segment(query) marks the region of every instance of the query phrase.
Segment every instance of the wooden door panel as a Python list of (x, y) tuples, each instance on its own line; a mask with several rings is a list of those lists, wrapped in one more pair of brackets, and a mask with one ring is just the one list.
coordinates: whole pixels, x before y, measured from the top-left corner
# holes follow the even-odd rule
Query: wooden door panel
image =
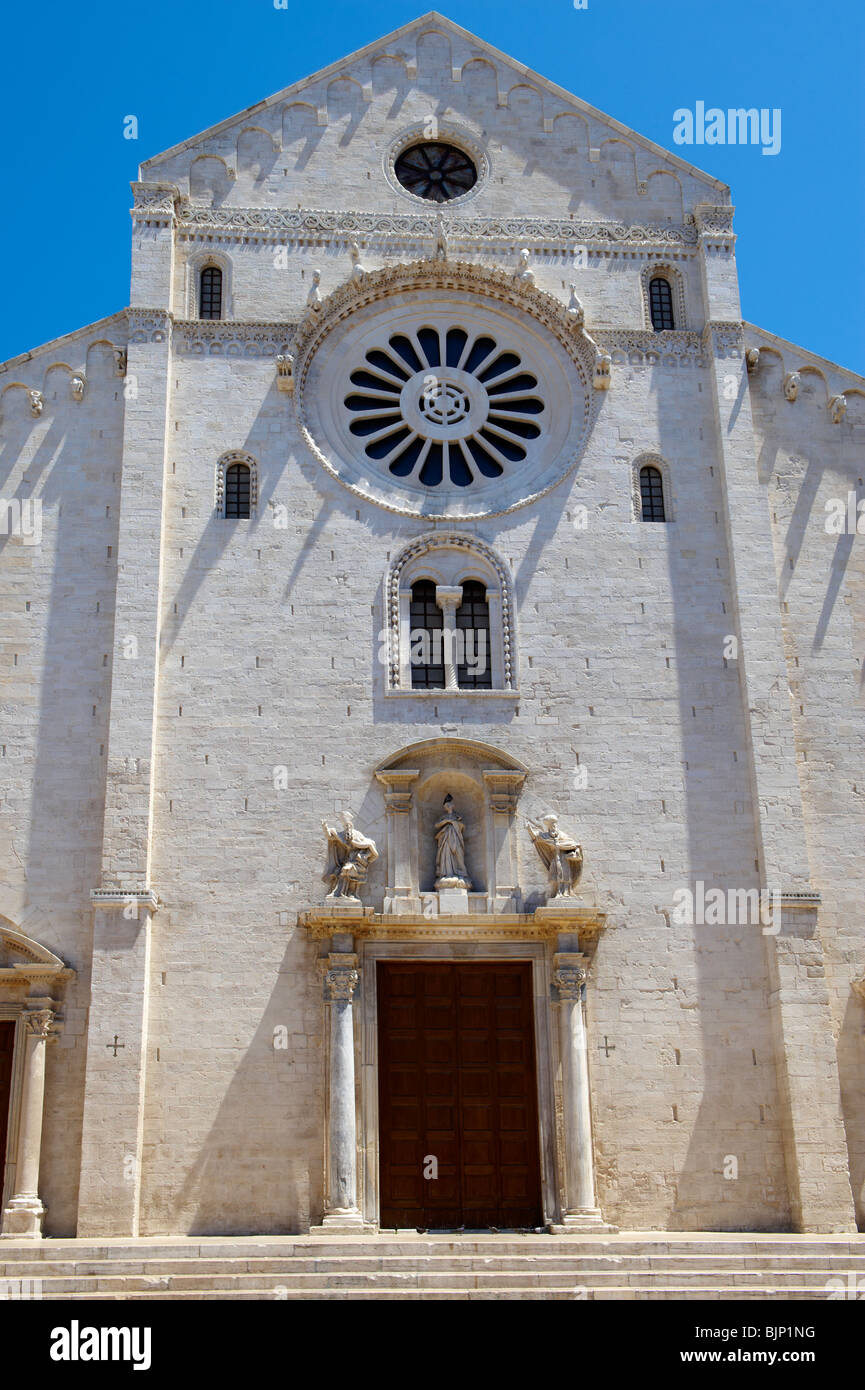
[[(495, 965), (383, 962), (378, 967), (379, 1027), (381, 1225), (432, 1228), (538, 1225), (541, 1219), (531, 967), (520, 963)], [(437, 1160), (438, 1178), (423, 1178), (424, 1163), (431, 1157)]]

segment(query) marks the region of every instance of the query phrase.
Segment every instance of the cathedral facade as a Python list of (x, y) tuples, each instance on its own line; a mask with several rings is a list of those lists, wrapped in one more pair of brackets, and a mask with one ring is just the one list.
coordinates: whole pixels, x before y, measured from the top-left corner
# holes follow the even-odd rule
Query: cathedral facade
[(434, 13), (145, 163), (134, 186), (131, 306), (0, 367), (4, 725), (0, 817), (0, 1146), (3, 1236), (32, 1237), (504, 1228), (854, 1232), (865, 1216), (865, 926), (863, 919), (865, 562), (856, 530), (865, 430), (865, 380), (741, 318), (729, 189)]

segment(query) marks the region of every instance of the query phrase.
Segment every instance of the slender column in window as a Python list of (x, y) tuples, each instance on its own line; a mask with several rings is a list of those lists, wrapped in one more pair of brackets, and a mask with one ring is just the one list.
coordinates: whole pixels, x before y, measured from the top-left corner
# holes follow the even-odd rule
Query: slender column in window
[(360, 978), (357, 955), (350, 953), (331, 953), (328, 958), (328, 969), (325, 979), (325, 992), (330, 1014), (330, 1067), (329, 1090), (326, 1207), (323, 1226), (362, 1226), (363, 1219), (358, 1206), (357, 1187), (357, 1152), (353, 999)]
[(443, 640), (445, 688), (449, 690), (455, 690), (459, 688), (456, 658), (457, 642), (457, 611), (462, 601), (463, 586), (437, 586), (435, 590), (435, 602), (442, 612), (443, 628)]
[(583, 990), (587, 977), (584, 955), (577, 952), (560, 952), (555, 955), (553, 981), (558, 993), (565, 1159), (565, 1208), (562, 1224), (573, 1225), (599, 1221), (601, 1215), (595, 1197), (590, 1103), (585, 1022), (583, 1012)]
[(24, 1017), (26, 1047), (18, 1140), (15, 1184), (16, 1190), (3, 1214), (3, 1236), (38, 1240), (42, 1234), (42, 1225), (45, 1209), (39, 1196), (38, 1188), (43, 1122), (46, 1056), (46, 1046), (55, 1036), (54, 1012), (46, 1008), (26, 1013)]

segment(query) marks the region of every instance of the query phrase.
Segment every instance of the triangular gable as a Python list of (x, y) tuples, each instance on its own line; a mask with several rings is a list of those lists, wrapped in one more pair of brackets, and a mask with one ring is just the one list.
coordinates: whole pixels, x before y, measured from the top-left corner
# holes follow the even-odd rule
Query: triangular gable
[(312, 88), (341, 76), (352, 77), (352, 70), (375, 56), (387, 56), (390, 50), (406, 38), (434, 30), (457, 38), (472, 50), (470, 62), (484, 57), (512, 72), (517, 84), (524, 83), (546, 93), (578, 115), (601, 124), (612, 133), (636, 144), (660, 162), (710, 187), (717, 196), (715, 201), (724, 202), (730, 197), (727, 185), (589, 104), (435, 11), (431, 11), (219, 123), (145, 161), (140, 167), (139, 179), (148, 180), (157, 173), (160, 165), (215, 138), (277, 105), (299, 97)]
[(748, 322), (743, 322), (746, 348), (766, 348), (775, 352), (783, 360), (785, 372), (799, 371), (803, 367), (812, 367), (823, 376), (831, 393), (843, 393), (847, 391), (865, 392), (865, 377), (794, 343)]

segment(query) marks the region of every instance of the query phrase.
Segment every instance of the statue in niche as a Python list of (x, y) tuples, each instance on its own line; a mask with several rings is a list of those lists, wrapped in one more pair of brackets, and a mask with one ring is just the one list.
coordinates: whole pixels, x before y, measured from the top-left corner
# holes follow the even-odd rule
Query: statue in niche
[(322, 827), (327, 838), (328, 852), (328, 861), (322, 878), (330, 887), (326, 900), (359, 903), (358, 888), (366, 882), (368, 868), (379, 856), (374, 841), (355, 829), (351, 813), (345, 812), (340, 815), (343, 828), (339, 830), (322, 821)]
[(583, 865), (582, 847), (575, 839), (558, 828), (558, 816), (552, 812), (543, 817), (541, 826), (527, 820), (526, 824), (534, 845), (548, 872), (549, 882), (549, 899), (575, 896)]
[(443, 815), (435, 824), (436, 852), (436, 890), (453, 888), (468, 889), (472, 887), (465, 864), (464, 827), (463, 820), (456, 811), (452, 797), (448, 793), (443, 804)]

